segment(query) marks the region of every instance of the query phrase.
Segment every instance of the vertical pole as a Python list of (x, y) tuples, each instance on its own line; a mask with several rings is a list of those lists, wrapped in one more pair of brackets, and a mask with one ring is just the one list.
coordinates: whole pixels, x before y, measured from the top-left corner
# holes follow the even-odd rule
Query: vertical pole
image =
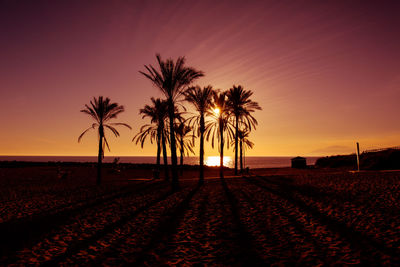
[(359, 144), (357, 141), (356, 145), (357, 143), (357, 168), (359, 172), (360, 170), (360, 162), (359, 157), (360, 153), (359, 148)]

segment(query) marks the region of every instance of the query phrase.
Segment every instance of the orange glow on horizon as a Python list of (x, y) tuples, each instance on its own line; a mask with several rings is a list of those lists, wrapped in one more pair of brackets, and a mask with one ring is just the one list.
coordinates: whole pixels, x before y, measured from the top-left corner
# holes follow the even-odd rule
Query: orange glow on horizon
[[(206, 160), (205, 161), (205, 165), (210, 166), (220, 166), (220, 157), (218, 156), (208, 156)], [(233, 161), (232, 157), (228, 156), (224, 156), (223, 159), (223, 165), (227, 167), (232, 167), (232, 163)]]

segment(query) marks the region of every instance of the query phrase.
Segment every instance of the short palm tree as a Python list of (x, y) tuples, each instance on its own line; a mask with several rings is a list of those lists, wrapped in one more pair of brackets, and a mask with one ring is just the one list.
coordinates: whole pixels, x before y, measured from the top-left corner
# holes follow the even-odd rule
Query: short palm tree
[(158, 172), (160, 169), (160, 165), (161, 145), (162, 147), (163, 155), (165, 170), (165, 179), (169, 181), (168, 165), (166, 145), (167, 141), (165, 136), (169, 133), (165, 127), (165, 122), (168, 116), (167, 109), (167, 104), (165, 100), (151, 98), (152, 105), (147, 105), (142, 109), (138, 112), (143, 115), (142, 118), (150, 118), (152, 124), (147, 124), (142, 126), (138, 134), (135, 135), (132, 141), (136, 140), (136, 144), (140, 143), (142, 148), (148, 136), (151, 143), (156, 140), (157, 148), (157, 159), (156, 163)]
[(193, 128), (194, 131), (200, 139), (199, 163), (200, 167), (199, 178), (199, 183), (204, 183), (204, 144), (205, 122), (205, 117), (207, 112), (211, 109), (214, 91), (212, 87), (208, 86), (203, 88), (196, 86), (188, 89), (185, 93), (185, 100), (190, 103), (196, 108), (197, 114), (193, 116), (188, 119), (189, 123)]
[(185, 122), (180, 122), (177, 124), (175, 124), (175, 130), (178, 146), (180, 153), (180, 163), (181, 175), (183, 171), (183, 158), (185, 154), (189, 155), (189, 153), (194, 153), (193, 146), (194, 146), (193, 142), (192, 127), (188, 126)]
[(173, 190), (179, 189), (179, 184), (177, 166), (177, 162), (176, 143), (174, 127), (175, 115), (175, 106), (182, 94), (192, 82), (200, 77), (204, 76), (203, 72), (197, 70), (191, 67), (185, 66), (185, 57), (180, 57), (175, 61), (171, 59), (162, 60), (160, 55), (156, 55), (159, 71), (151, 65), (145, 65), (146, 72), (138, 71), (151, 81), (165, 95), (168, 106), (170, 140), (172, 173), (172, 186)]
[(245, 162), (245, 157), (244, 153), (246, 149), (247, 148), (251, 149), (254, 147), (254, 143), (248, 139), (248, 137), (250, 133), (249, 131), (242, 131), (240, 136), (240, 134), (239, 133), (240, 141), (240, 161), (241, 171), (243, 174), (243, 166)]
[(101, 184), (101, 170), (102, 160), (104, 157), (104, 146), (106, 145), (110, 152), (109, 144), (105, 136), (105, 129), (110, 130), (116, 137), (120, 136), (119, 132), (115, 128), (115, 126), (124, 126), (130, 129), (132, 128), (126, 123), (110, 123), (109, 120), (117, 118), (117, 114), (124, 112), (124, 107), (116, 103), (110, 103), (110, 98), (103, 98), (103, 96), (99, 96), (98, 98), (94, 97), (92, 101), (90, 101), (90, 105), (86, 104), (84, 109), (81, 110), (81, 112), (85, 113), (92, 117), (95, 122), (92, 126), (86, 129), (78, 138), (79, 143), (85, 133), (92, 129), (98, 129), (99, 144), (98, 155), (97, 178), (97, 184)]
[(234, 119), (235, 135), (235, 176), (238, 172), (238, 150), (239, 128), (239, 120), (242, 120), (248, 127), (249, 131), (257, 125), (257, 120), (253, 117), (251, 113), (255, 112), (255, 110), (262, 110), (258, 103), (251, 100), (250, 98), (254, 93), (250, 90), (245, 90), (241, 85), (237, 86), (234, 86), (228, 90), (227, 95), (227, 105)]
[[(239, 144), (239, 149), (240, 167), (240, 172), (243, 173), (244, 154), (243, 152), (248, 148), (252, 149), (254, 147), (254, 143), (248, 138), (250, 133), (251, 132), (247, 129), (249, 128), (246, 128), (242, 130), (239, 130), (238, 134)], [(234, 146), (235, 139), (231, 143), (232, 146)]]
[(213, 101), (211, 107), (211, 109), (207, 111), (207, 115), (209, 115), (212, 119), (206, 123), (205, 129), (207, 142), (211, 136), (212, 146), (214, 148), (214, 140), (217, 139), (218, 141), (220, 157), (220, 178), (224, 178), (223, 171), (223, 164), (224, 152), (225, 140), (227, 143), (228, 148), (229, 146), (229, 142), (232, 137), (233, 133), (231, 125), (229, 121), (230, 115), (226, 99), (226, 92), (219, 93), (221, 92), (213, 91)]

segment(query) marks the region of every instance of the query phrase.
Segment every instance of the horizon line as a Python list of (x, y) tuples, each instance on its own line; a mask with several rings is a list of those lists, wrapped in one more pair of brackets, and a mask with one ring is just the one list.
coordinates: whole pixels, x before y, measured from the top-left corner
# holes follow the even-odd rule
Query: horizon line
[[(99, 157), (96, 155), (56, 155), (52, 154), (54, 155), (0, 155), (0, 157)], [(328, 155), (310, 155), (301, 154), (297, 155), (265, 155), (255, 156), (253, 155), (249, 156), (245, 156), (246, 158), (249, 157), (295, 157), (299, 156), (308, 157), (325, 157)], [(103, 157), (152, 157), (156, 158), (156, 156), (154, 155), (111, 155), (107, 156), (107, 155)], [(204, 156), (207, 157), (221, 157), (218, 155), (210, 155), (208, 156)], [(185, 158), (188, 157), (200, 157), (196, 155), (191, 155), (189, 156), (185, 156)], [(234, 158), (234, 156), (231, 156), (228, 155), (223, 157), (229, 157)], [(166, 156), (169, 158), (172, 156)], [(334, 154), (330, 155), (331, 156)]]

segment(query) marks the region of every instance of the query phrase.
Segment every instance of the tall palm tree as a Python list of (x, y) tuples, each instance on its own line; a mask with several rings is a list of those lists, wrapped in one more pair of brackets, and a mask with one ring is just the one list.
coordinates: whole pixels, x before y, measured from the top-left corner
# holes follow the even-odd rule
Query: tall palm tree
[(188, 126), (185, 122), (181, 122), (177, 124), (175, 124), (175, 130), (178, 146), (180, 153), (180, 165), (181, 175), (183, 172), (183, 159), (185, 152), (188, 156), (189, 154), (190, 153), (194, 153), (193, 148), (194, 144), (193, 143), (193, 135), (189, 134), (192, 132), (192, 127)]
[(233, 133), (231, 125), (229, 121), (230, 113), (227, 105), (226, 96), (226, 92), (219, 93), (221, 92), (213, 91), (213, 100), (211, 109), (206, 113), (214, 119), (207, 121), (205, 128), (207, 142), (211, 136), (212, 143), (212, 147), (214, 147), (214, 140), (217, 139), (218, 141), (220, 157), (220, 178), (224, 178), (223, 171), (223, 164), (224, 152), (225, 140), (229, 149), (229, 141), (232, 137)]
[(167, 109), (167, 104), (165, 100), (151, 98), (152, 106), (146, 104), (144, 108), (140, 109), (139, 114), (143, 114), (142, 118), (150, 118), (152, 124), (147, 124), (142, 126), (138, 134), (135, 135), (132, 141), (136, 140), (136, 144), (141, 143), (141, 147), (143, 148), (145, 140), (149, 136), (151, 144), (155, 139), (157, 146), (157, 161), (156, 163), (158, 171), (160, 168), (160, 163), (161, 147), (162, 145), (163, 159), (164, 159), (165, 179), (169, 180), (168, 166), (166, 144), (167, 143), (166, 136), (169, 133), (165, 127), (165, 122), (168, 116)]
[(243, 120), (249, 128), (249, 130), (257, 125), (257, 120), (250, 114), (256, 111), (261, 109), (257, 102), (251, 100), (250, 98), (254, 93), (250, 90), (245, 90), (241, 85), (237, 86), (233, 85), (227, 93), (227, 105), (231, 113), (234, 118), (235, 135), (235, 176), (238, 172), (238, 148), (239, 126), (239, 120)]
[(199, 153), (200, 163), (199, 184), (204, 182), (204, 144), (205, 122), (205, 116), (207, 111), (209, 111), (212, 105), (213, 93), (214, 92), (213, 88), (209, 85), (209, 86), (202, 88), (198, 86), (189, 88), (185, 93), (185, 100), (192, 104), (195, 108), (198, 114), (195, 115), (189, 118), (189, 123), (194, 129), (194, 130), (200, 138), (200, 149)]
[(90, 101), (90, 106), (85, 103), (85, 108), (80, 111), (85, 113), (92, 117), (95, 122), (92, 126), (86, 129), (78, 138), (78, 143), (87, 131), (98, 128), (99, 146), (98, 155), (97, 178), (97, 184), (101, 184), (101, 170), (102, 160), (104, 157), (104, 146), (105, 144), (110, 152), (109, 144), (105, 136), (105, 129), (110, 130), (116, 137), (120, 136), (119, 132), (115, 128), (115, 126), (124, 126), (130, 129), (132, 128), (126, 123), (108, 123), (112, 119), (117, 118), (117, 115), (124, 111), (124, 107), (116, 103), (110, 103), (110, 98), (103, 98), (103, 96), (99, 96), (98, 98), (94, 97), (92, 101)]
[(179, 189), (179, 184), (177, 168), (177, 162), (176, 143), (174, 127), (175, 113), (175, 105), (184, 91), (193, 81), (200, 77), (204, 76), (203, 72), (197, 70), (191, 67), (185, 67), (185, 57), (178, 57), (175, 63), (173, 59), (162, 60), (160, 55), (158, 53), (156, 57), (159, 69), (158, 70), (150, 64), (145, 66), (146, 72), (138, 71), (152, 82), (165, 96), (168, 104), (169, 124), (171, 154), (172, 172), (172, 186), (173, 190)]

